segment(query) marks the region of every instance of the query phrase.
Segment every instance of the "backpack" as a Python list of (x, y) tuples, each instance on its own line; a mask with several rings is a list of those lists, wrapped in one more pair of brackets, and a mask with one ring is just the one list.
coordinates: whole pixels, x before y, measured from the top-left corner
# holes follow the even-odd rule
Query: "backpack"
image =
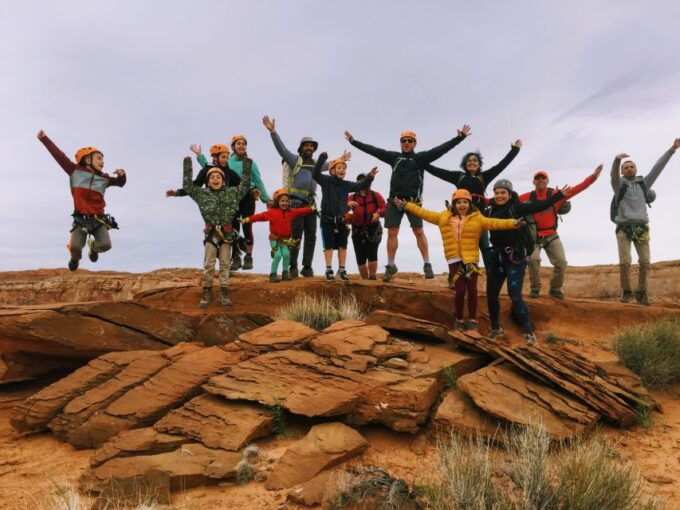
[[(557, 231), (558, 223), (559, 222), (563, 221), (561, 216), (570, 212), (571, 208), (571, 204), (567, 199), (562, 205), (559, 209), (555, 210), (553, 205), (553, 209), (555, 213), (555, 221), (552, 229)], [(531, 223), (532, 234), (535, 240), (539, 239), (538, 238), (537, 233), (538, 232), (537, 225), (535, 221), (534, 215), (531, 215)], [(530, 196), (530, 202), (537, 202), (537, 196), (535, 191), (531, 191)], [(549, 200), (552, 196), (554, 191), (552, 188), (547, 188), (547, 195), (546, 199)]]
[[(619, 192), (613, 196), (610, 206), (610, 220), (615, 223), (615, 218), (618, 212), (619, 206), (625, 195), (629, 185), (626, 180), (622, 180)], [(649, 195), (649, 191), (642, 177), (639, 177), (634, 181), (639, 184), (643, 192), (645, 198), (645, 202), (648, 207), (651, 207), (651, 199)]]
[(522, 219), (527, 223), (518, 228), (520, 235), (520, 244), (524, 249), (527, 257), (531, 256), (536, 246), (537, 240), (537, 235), (536, 224), (533, 215), (525, 216), (516, 216), (515, 207), (511, 205), (509, 209), (512, 218)]

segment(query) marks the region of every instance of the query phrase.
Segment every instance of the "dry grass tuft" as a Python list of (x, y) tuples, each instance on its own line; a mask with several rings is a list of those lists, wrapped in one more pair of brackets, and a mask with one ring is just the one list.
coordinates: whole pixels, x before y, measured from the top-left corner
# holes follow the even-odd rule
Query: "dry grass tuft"
[(280, 308), (275, 316), (276, 320), (291, 320), (303, 323), (315, 329), (323, 329), (338, 321), (351, 319), (358, 320), (363, 320), (365, 316), (355, 296), (351, 294), (344, 294), (337, 298), (333, 298), (323, 295), (300, 294), (296, 296), (290, 304)]

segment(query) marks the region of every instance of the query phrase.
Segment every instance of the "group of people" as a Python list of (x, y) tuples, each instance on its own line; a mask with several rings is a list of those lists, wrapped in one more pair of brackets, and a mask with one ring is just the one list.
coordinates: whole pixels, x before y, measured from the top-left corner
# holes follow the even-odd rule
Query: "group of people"
[[(377, 251), (383, 235), (382, 217), (387, 231), (387, 264), (382, 281), (391, 282), (398, 270), (395, 264), (400, 226), (403, 216), (407, 217), (422, 257), (424, 278), (434, 278), (423, 220), (440, 227), (446, 261), (449, 266), (449, 285), (454, 291), (455, 327), (463, 329), (477, 330), (477, 282), (481, 250), (487, 277), (486, 290), (491, 326), (489, 337), (495, 338), (504, 334), (500, 318), (499, 294), (506, 283), (514, 317), (523, 327), (528, 344), (536, 340), (522, 292), (526, 268), (530, 267), (531, 298), (540, 296), (540, 254), (543, 249), (554, 267), (548, 295), (564, 300), (562, 288), (567, 263), (564, 248), (558, 234), (558, 217), (569, 212), (571, 199), (595, 182), (603, 169), (601, 164), (579, 184), (556, 189), (549, 187), (549, 173), (541, 169), (533, 175), (534, 190), (518, 195), (509, 179), (497, 178), (510, 164), (523, 146), (520, 140), (513, 142), (507, 155), (495, 166), (485, 170), (480, 152), (468, 152), (461, 160), (461, 170), (444, 170), (432, 164), (471, 135), (469, 125), (462, 126), (454, 137), (430, 150), (416, 151), (417, 135), (411, 130), (400, 134), (400, 151), (389, 151), (358, 141), (349, 131), (344, 133), (349, 144), (391, 166), (390, 188), (387, 200), (371, 188), (377, 167), (351, 181), (346, 179), (350, 152), (330, 161), (325, 151), (314, 159), (319, 143), (311, 137), (302, 138), (295, 153), (289, 150), (276, 131), (275, 120), (265, 116), (262, 120), (283, 163), (282, 187), (269, 196), (258, 168), (247, 152), (247, 137), (235, 134), (230, 145), (214, 144), (210, 150), (211, 162), (203, 155), (200, 146), (191, 145), (201, 169), (194, 178), (191, 157), (184, 158), (182, 188), (165, 192), (167, 196), (189, 196), (196, 202), (204, 222), (204, 284), (199, 306), (206, 307), (212, 302), (215, 267), (219, 260), (219, 303), (230, 306), (229, 287), (230, 270), (253, 268), (253, 222), (269, 221), (269, 246), (272, 259), (270, 282), (313, 276), (312, 263), (319, 222), (326, 266), (325, 279), (347, 281), (346, 254), (350, 232), (361, 277), (375, 280), (377, 271)], [(623, 303), (634, 300), (648, 306), (647, 279), (650, 268), (648, 206), (656, 197), (651, 187), (680, 144), (678, 137), (645, 177), (637, 176), (637, 166), (624, 154), (616, 155), (611, 172), (612, 197), (610, 217), (616, 226)], [(125, 186), (126, 174), (120, 168), (111, 176), (103, 172), (104, 160), (102, 151), (94, 147), (79, 148), (73, 162), (40, 130), (38, 138), (69, 176), (74, 205), (70, 244), (69, 270), (76, 270), (87, 242), (91, 261), (112, 247), (108, 230), (118, 228), (114, 218), (105, 213), (104, 193), (108, 186)], [(425, 172), (454, 185), (456, 189), (443, 211), (437, 212), (422, 207)], [(631, 243), (639, 256), (639, 281), (634, 292), (630, 277)], [(267, 205), (265, 211), (255, 214), (257, 200)], [(337, 274), (332, 267), (333, 252), (338, 258)], [(487, 187), (493, 182), (493, 197), (486, 197)], [(465, 321), (464, 304), (467, 296), (468, 314)], [(297, 263), (302, 250), (301, 270)]]

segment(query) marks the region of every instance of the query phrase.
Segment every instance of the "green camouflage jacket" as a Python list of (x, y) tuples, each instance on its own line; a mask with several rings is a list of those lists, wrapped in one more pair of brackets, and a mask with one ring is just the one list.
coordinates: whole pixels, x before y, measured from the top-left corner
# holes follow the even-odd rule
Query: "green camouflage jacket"
[(230, 226), (238, 211), (240, 201), (251, 188), (251, 181), (252, 159), (244, 160), (241, 182), (237, 187), (224, 187), (219, 190), (214, 190), (197, 186), (193, 183), (193, 172), (191, 158), (185, 157), (183, 165), (183, 188), (192, 199), (196, 202), (205, 223), (212, 226)]

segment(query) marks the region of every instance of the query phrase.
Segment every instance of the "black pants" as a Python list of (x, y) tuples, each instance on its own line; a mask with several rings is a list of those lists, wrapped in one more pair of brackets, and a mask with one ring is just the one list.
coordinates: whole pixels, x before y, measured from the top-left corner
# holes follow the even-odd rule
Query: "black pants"
[[(253, 243), (253, 235), (252, 224), (248, 223), (243, 226), (239, 221), (240, 218), (244, 218), (252, 215), (255, 213), (256, 205), (256, 201), (251, 192), (248, 192), (244, 197), (239, 204), (239, 210), (232, 223), (232, 227), (236, 232), (240, 234), (241, 226), (243, 229), (243, 234), (246, 240), (246, 243), (252, 245)], [(231, 258), (233, 260), (240, 258), (241, 252), (237, 243), (233, 243)]]
[(374, 262), (378, 260), (378, 249), (380, 242), (371, 241), (364, 235), (358, 234), (360, 235), (352, 235), (352, 240), (356, 258), (357, 265), (362, 266), (366, 264), (366, 262)]
[(490, 316), (491, 327), (495, 329), (500, 326), (500, 307), (499, 296), (503, 285), (507, 278), (507, 291), (512, 303), (512, 312), (522, 325), (526, 333), (532, 333), (531, 319), (528, 308), (522, 297), (523, 282), (527, 264), (526, 257), (520, 265), (512, 263), (506, 254), (493, 254), (491, 265), (487, 267), (487, 283), (486, 287), (488, 307)]
[[(291, 262), (290, 263), (291, 267), (298, 268), (298, 255), (300, 250), (300, 246), (303, 245), (302, 267), (311, 267), (312, 265), (316, 242), (317, 222), (317, 214), (308, 214), (297, 218), (292, 223), (292, 239), (300, 240), (304, 235), (304, 240), (290, 249)], [(295, 203), (291, 204), (292, 207), (303, 207), (309, 204)]]

